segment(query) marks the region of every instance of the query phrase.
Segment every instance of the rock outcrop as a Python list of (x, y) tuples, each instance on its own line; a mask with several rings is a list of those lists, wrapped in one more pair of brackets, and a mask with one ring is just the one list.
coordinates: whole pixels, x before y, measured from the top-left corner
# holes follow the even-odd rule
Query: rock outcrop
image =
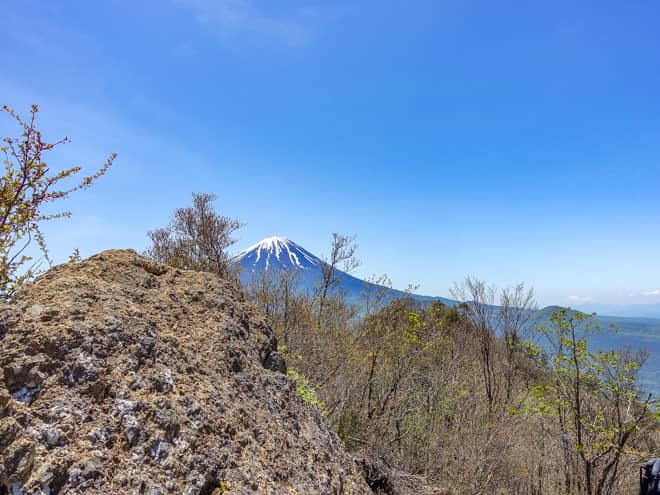
[(210, 274), (177, 270), (150, 262), (131, 251), (105, 251), (82, 262), (57, 266), (20, 290), (11, 304), (0, 307), (0, 494), (199, 494), (371, 494), (357, 466), (317, 410), (298, 399), (293, 383), (281, 372), (282, 360), (276, 355), (276, 341), (270, 329), (230, 285)]

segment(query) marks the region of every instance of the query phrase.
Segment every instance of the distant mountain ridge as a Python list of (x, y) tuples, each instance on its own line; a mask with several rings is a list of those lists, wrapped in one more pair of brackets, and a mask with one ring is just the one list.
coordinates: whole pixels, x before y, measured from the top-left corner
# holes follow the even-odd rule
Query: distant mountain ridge
[(591, 304), (585, 304), (577, 306), (576, 309), (588, 313), (595, 312), (601, 315), (614, 315), (618, 317), (647, 318), (660, 318), (660, 303), (642, 304), (610, 304), (595, 303)]
[[(301, 290), (310, 290), (318, 286), (322, 279), (322, 268), (324, 261), (301, 246), (285, 237), (274, 236), (264, 239), (240, 252), (234, 258), (235, 262), (239, 264), (241, 269), (240, 276), (241, 282), (248, 284), (267, 272), (294, 270), (298, 273), (298, 282)], [(430, 302), (439, 301), (452, 306), (459, 302), (441, 297), (434, 297), (410, 293), (365, 281), (337, 269), (335, 274), (339, 280), (338, 289), (342, 291), (350, 302), (357, 303), (369, 296), (380, 294), (386, 299), (395, 299), (405, 297), (422, 302)]]

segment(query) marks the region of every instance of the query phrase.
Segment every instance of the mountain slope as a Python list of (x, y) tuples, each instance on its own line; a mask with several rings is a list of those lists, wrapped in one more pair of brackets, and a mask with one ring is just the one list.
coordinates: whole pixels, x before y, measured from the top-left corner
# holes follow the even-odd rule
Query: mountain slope
[[(249, 284), (266, 274), (276, 274), (281, 271), (293, 270), (297, 274), (300, 290), (311, 291), (318, 287), (322, 280), (322, 268), (324, 261), (296, 243), (284, 237), (271, 237), (263, 240), (238, 253), (235, 258), (235, 262), (240, 264), (241, 271), (240, 278), (243, 283)], [(337, 269), (336, 274), (339, 281), (337, 290), (342, 291), (350, 302), (358, 303), (368, 297), (374, 297), (381, 294), (384, 299), (393, 299), (408, 297), (421, 302), (430, 302), (439, 301), (449, 305), (454, 305), (458, 302), (445, 298), (412, 294), (362, 280)]]

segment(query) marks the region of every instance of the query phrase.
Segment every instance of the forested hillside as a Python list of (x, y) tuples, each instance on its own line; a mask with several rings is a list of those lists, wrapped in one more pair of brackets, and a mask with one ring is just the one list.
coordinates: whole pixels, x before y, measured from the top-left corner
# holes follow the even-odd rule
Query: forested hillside
[[(389, 487), (389, 493), (405, 493), (412, 476), (421, 484), (429, 483), (442, 493), (597, 494), (631, 493), (637, 485), (638, 463), (657, 450), (658, 431), (651, 405), (639, 391), (635, 375), (645, 356), (614, 352), (598, 353), (586, 348), (592, 331), (574, 332), (590, 322), (582, 314), (557, 311), (543, 330), (530, 328), (515, 304), (505, 309), (506, 338), (500, 337), (488, 325), (489, 312), (475, 305), (450, 308), (439, 302), (423, 309), (419, 302), (404, 298), (381, 305), (374, 299), (366, 316), (361, 316), (336, 293), (301, 296), (292, 291), (292, 281), (282, 274), (251, 290), (251, 299), (264, 312), (280, 339), (290, 375), (299, 382), (301, 391), (333, 422), (346, 445), (368, 457), (373, 467), (371, 483)], [(544, 341), (551, 345), (538, 347), (533, 342)], [(521, 293), (514, 293), (512, 301), (520, 301)]]

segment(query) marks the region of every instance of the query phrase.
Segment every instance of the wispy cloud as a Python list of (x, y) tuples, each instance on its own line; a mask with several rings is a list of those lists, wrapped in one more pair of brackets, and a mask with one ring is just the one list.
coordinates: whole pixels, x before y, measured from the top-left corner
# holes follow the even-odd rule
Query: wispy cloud
[(314, 38), (322, 21), (337, 14), (318, 5), (311, 5), (286, 10), (276, 14), (259, 6), (256, 0), (174, 0), (175, 4), (185, 7), (192, 11), (197, 21), (225, 38), (232, 38), (248, 36), (253, 40), (260, 39), (270, 42), (274, 41), (294, 47), (305, 45)]
[(660, 289), (653, 289), (655, 290), (651, 290), (643, 292), (640, 294), (646, 297), (651, 297), (660, 296)]
[(588, 296), (570, 295), (567, 299), (574, 302), (585, 302), (592, 301), (593, 297), (592, 296)]

